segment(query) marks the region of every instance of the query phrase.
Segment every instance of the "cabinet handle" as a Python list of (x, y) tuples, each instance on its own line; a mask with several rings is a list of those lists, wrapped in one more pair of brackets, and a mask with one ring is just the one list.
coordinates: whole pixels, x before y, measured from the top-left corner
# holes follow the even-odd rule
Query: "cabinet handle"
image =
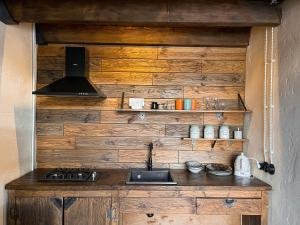
[(155, 215), (152, 213), (147, 213), (147, 215), (146, 213), (147, 217), (151, 218), (152, 217)]
[(225, 204), (227, 208), (231, 208), (234, 207), (234, 206), (237, 201), (238, 200), (232, 199), (226, 199), (224, 200), (224, 204)]
[(51, 198), (52, 203), (59, 209), (61, 209), (63, 204), (62, 199), (58, 198)]
[(117, 210), (116, 208), (110, 208), (108, 209), (107, 210), (107, 218), (109, 218), (111, 220), (117, 220), (118, 219)]
[(75, 198), (69, 197), (71, 198), (66, 198), (65, 197), (63, 206), (65, 210), (69, 208), (76, 200), (76, 198)]

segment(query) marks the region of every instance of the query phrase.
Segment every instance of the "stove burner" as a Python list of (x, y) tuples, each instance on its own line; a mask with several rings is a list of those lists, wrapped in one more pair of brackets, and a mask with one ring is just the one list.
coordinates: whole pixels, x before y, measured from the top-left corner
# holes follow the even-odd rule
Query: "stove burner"
[(96, 171), (90, 170), (92, 169), (80, 168), (56, 168), (46, 173), (40, 180), (47, 181), (96, 181), (99, 177)]

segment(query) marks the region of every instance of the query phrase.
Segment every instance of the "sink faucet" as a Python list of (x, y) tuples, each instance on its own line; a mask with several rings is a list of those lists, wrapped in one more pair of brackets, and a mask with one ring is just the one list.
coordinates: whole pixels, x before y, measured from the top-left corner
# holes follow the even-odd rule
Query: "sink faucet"
[(152, 141), (149, 145), (149, 149), (148, 160), (146, 163), (147, 165), (147, 169), (148, 171), (152, 171), (153, 165), (152, 160), (152, 156), (153, 144)]

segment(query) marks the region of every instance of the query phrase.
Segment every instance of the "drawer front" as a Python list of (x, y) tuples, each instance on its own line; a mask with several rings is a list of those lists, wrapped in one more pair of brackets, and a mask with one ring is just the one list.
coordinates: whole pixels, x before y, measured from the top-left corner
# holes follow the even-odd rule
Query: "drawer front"
[(240, 199), (234, 198), (236, 199), (220, 198), (197, 198), (197, 214), (208, 215), (232, 215), (237, 214), (242, 215), (240, 214), (247, 215), (260, 215), (262, 210), (261, 199)]
[(196, 203), (195, 198), (120, 198), (120, 211), (123, 213), (130, 213), (134, 212), (139, 213), (155, 213), (188, 214), (194, 214), (196, 211)]

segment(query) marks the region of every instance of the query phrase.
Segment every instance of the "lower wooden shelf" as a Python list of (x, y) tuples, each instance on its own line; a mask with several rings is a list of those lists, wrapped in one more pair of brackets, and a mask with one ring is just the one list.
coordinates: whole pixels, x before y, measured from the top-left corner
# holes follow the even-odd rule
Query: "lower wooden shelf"
[(209, 139), (201, 138), (197, 139), (187, 138), (182, 138), (182, 140), (186, 140), (199, 141), (210, 141), (211, 143), (211, 148), (213, 149), (217, 141), (221, 141), (234, 142), (245, 142), (249, 140), (245, 139), (218, 139), (220, 138), (213, 139)]
[(232, 142), (230, 141), (237, 142), (245, 142), (249, 140), (247, 139), (221, 139), (217, 138), (215, 139), (209, 139), (201, 138), (197, 139), (187, 138), (181, 138), (184, 140), (189, 140), (204, 141), (227, 141)]

